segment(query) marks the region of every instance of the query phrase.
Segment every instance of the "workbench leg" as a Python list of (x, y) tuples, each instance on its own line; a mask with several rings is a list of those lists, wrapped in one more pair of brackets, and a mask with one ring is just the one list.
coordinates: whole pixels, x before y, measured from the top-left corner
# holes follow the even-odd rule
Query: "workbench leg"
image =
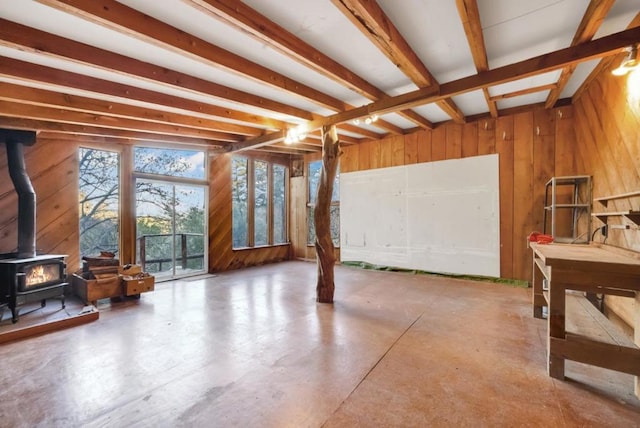
[(549, 286), (548, 326), (548, 332), (547, 349), (548, 363), (547, 367), (549, 376), (557, 379), (564, 380), (564, 363), (565, 359), (560, 355), (556, 353), (552, 346), (551, 338), (566, 340), (565, 321), (565, 312), (566, 290), (564, 285), (554, 283)]
[(533, 271), (532, 282), (533, 292), (532, 296), (533, 316), (536, 318), (543, 319), (543, 308), (545, 300), (543, 293), (543, 276), (535, 262), (535, 254), (534, 252), (533, 262), (532, 273)]

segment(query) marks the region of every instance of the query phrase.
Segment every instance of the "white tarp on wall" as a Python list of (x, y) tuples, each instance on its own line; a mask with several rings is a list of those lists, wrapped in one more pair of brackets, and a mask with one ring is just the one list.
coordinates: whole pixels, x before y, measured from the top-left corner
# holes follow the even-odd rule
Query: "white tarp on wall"
[(498, 154), (490, 155), (346, 173), (340, 175), (340, 198), (341, 260), (365, 262), (378, 265), (446, 273), (479, 275), (500, 277), (499, 171)]

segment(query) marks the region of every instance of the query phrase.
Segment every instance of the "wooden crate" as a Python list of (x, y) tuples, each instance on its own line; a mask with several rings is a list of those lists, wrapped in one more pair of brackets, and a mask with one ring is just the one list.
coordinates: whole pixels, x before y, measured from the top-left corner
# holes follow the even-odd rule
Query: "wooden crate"
[(155, 278), (152, 275), (147, 277), (130, 279), (123, 279), (123, 288), (126, 296), (137, 295), (144, 292), (154, 291)]
[(96, 301), (100, 299), (115, 297), (121, 297), (123, 289), (120, 278), (117, 274), (99, 279), (93, 279), (91, 272), (83, 272), (79, 274), (75, 272), (72, 276), (72, 284), (74, 293), (86, 303), (91, 303), (95, 305)]

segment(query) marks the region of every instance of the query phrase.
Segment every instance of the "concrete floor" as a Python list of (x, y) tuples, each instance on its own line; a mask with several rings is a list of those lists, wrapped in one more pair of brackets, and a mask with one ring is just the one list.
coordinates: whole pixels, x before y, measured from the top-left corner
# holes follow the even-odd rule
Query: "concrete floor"
[(289, 262), (194, 279), (157, 284), (155, 292), (144, 294), (140, 300), (102, 306), (99, 321), (0, 347), (0, 427), (162, 427), (169, 426), (220, 427), (481, 426), (640, 426), (640, 403), (633, 395), (631, 376), (567, 362), (567, 382), (548, 378), (545, 367), (545, 322), (531, 317), (530, 290), (503, 285), (342, 267), (336, 267), (336, 304), (315, 304), (315, 264), (302, 262)]

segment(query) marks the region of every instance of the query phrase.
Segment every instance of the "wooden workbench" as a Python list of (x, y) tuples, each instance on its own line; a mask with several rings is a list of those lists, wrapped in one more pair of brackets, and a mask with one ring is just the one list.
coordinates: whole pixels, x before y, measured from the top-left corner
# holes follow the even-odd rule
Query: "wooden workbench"
[(640, 289), (640, 254), (600, 244), (581, 245), (569, 244), (552, 244), (546, 245), (530, 243), (533, 254), (533, 316), (539, 318), (543, 318), (543, 307), (547, 307), (548, 336), (547, 345), (547, 367), (549, 375), (555, 378), (564, 379), (564, 361), (567, 359), (636, 375), (635, 388), (636, 396), (640, 396), (640, 385), (638, 379), (640, 375), (640, 350), (637, 345), (640, 341), (640, 317), (637, 313), (634, 327), (635, 335), (635, 343), (603, 339), (602, 335), (595, 339), (591, 336), (566, 331), (566, 307), (568, 290), (614, 295), (636, 298), (636, 302), (640, 303), (638, 297)]

